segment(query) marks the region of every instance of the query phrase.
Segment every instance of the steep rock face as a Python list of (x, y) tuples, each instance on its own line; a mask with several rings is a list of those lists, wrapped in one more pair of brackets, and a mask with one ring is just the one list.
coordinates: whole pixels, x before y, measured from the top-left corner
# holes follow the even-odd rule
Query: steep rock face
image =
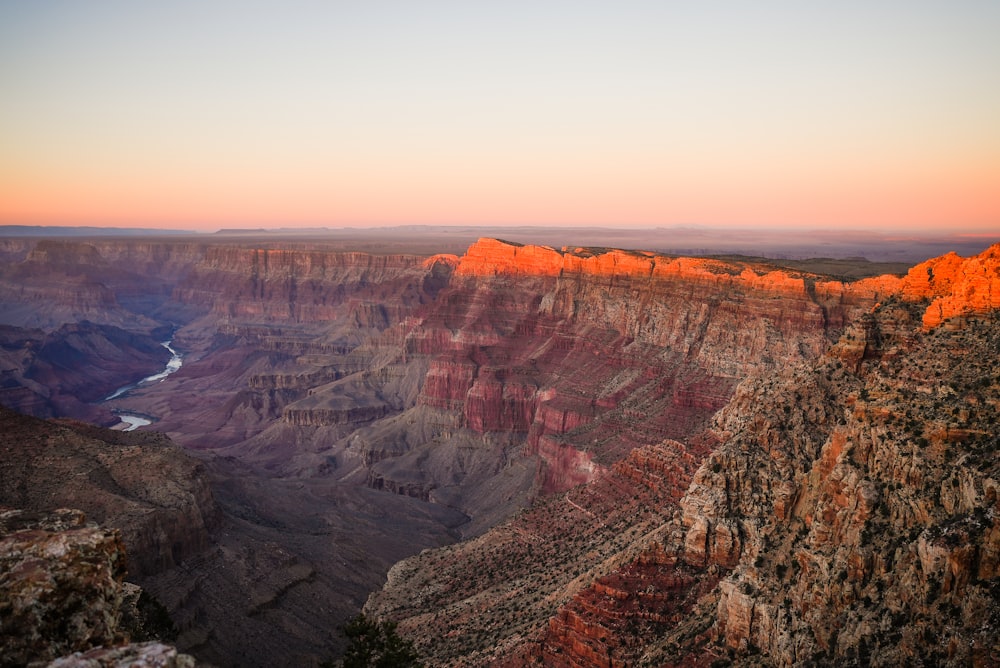
[(52, 329), (62, 324), (85, 320), (148, 333), (157, 326), (155, 312), (170, 295), (171, 286), (192, 266), (203, 251), (203, 246), (176, 242), (98, 241), (44, 239), (32, 242), (0, 268), (0, 322), (14, 326)]
[(1, 299), (12, 304), (5, 316), (5, 324), (36, 325), (41, 323), (19, 321), (19, 311), (23, 309), (23, 304), (44, 301), (49, 309), (59, 307), (71, 313), (74, 319), (83, 319), (93, 315), (98, 318), (120, 310), (113, 292), (96, 277), (99, 272), (108, 272), (110, 267), (91, 245), (53, 240), (39, 241), (21, 261), (4, 266)]
[(662, 552), (650, 550), (628, 565), (598, 579), (550, 618), (544, 639), (533, 651), (510, 661), (500, 660), (497, 665), (521, 665), (535, 663), (556, 668), (576, 668), (580, 666), (623, 668), (634, 664), (644, 648), (643, 636), (652, 636), (683, 621), (700, 599), (716, 585), (718, 577), (698, 577), (700, 573)]
[(924, 313), (922, 321), (925, 328), (932, 328), (951, 318), (965, 314), (981, 314), (1000, 307), (1000, 244), (996, 244), (976, 257), (963, 259), (953, 253), (921, 263), (910, 269), (902, 284), (903, 297), (911, 301), (930, 298), (931, 302)]
[(33, 514), (11, 509), (0, 509), (0, 638), (3, 651), (0, 655), (0, 666), (25, 666), (31, 661), (47, 661), (72, 652), (123, 640), (118, 634), (119, 609), (122, 601), (121, 583), (125, 573), (125, 551), (117, 531), (87, 526), (83, 512), (60, 509), (50, 514)]
[[(944, 327), (925, 329), (927, 288), (901, 293), (904, 280), (872, 279), (881, 303), (854, 318), (838, 342), (817, 358), (747, 376), (709, 431), (683, 445), (664, 443), (670, 452), (687, 451), (694, 459), (687, 475), (675, 473), (672, 493), (655, 501), (662, 523), (628, 536), (600, 567), (577, 569), (572, 592), (560, 582), (534, 581), (531, 595), (485, 582), (468, 591), (455, 585), (455, 573), (481, 573), (488, 563), (517, 564), (504, 581), (519, 584), (536, 555), (507, 556), (504, 536), (525, 536), (536, 508), (473, 541), (405, 561), (394, 569), (384, 590), (370, 598), (368, 611), (394, 619), (413, 637), (443, 617), (450, 623), (422, 647), (440, 665), (638, 665), (708, 665), (719, 659), (746, 665), (903, 664), (921, 659), (957, 665), (992, 665), (1000, 644), (996, 615), (998, 584), (997, 471), (992, 458), (1000, 385), (993, 363), (1000, 351), (1000, 322), (995, 311), (984, 316), (964, 315)], [(474, 629), (462, 627), (462, 616), (510, 605), (523, 614), (509, 636), (487, 623)], [(604, 525), (604, 512), (563, 518), (552, 535), (584, 536)], [(595, 493), (610, 476), (599, 478), (566, 494), (562, 503)], [(564, 549), (570, 564), (576, 555), (601, 552), (588, 542), (584, 547)], [(670, 604), (656, 602), (656, 592), (674, 587)], [(548, 602), (546, 624), (540, 623), (536, 600)], [(433, 597), (405, 604), (416, 591), (435, 592)]]
[[(648, 567), (658, 574), (654, 582), (667, 585), (671, 566), (659, 567), (668, 557), (645, 552), (641, 548), (672, 514), (677, 500), (708, 446), (702, 443), (686, 449), (674, 441), (637, 449), (588, 486), (578, 487), (564, 494), (550, 496), (478, 538), (415, 556), (393, 566), (383, 591), (374, 593), (364, 608), (367, 613), (399, 620), (399, 629), (414, 639), (423, 656), (434, 665), (519, 665), (532, 660), (535, 644), (526, 641), (541, 641), (549, 620), (567, 602), (588, 597), (593, 578), (636, 563), (636, 578), (642, 579), (641, 571)], [(604, 584), (612, 587), (613, 577)], [(560, 633), (558, 624), (552, 633)]]
[[(782, 383), (759, 381), (743, 389), (720, 418), (720, 427), (731, 434), (710, 464), (699, 471), (685, 500), (686, 560), (736, 569), (721, 585), (714, 630), (720, 641), (732, 649), (762, 649), (775, 665), (792, 665), (809, 659), (831, 664), (853, 661), (883, 665), (921, 657), (958, 664), (989, 665), (998, 644), (996, 610), (1000, 527), (997, 522), (997, 471), (991, 455), (1000, 383), (987, 359), (996, 359), (1000, 324), (995, 315), (969, 320), (961, 331), (939, 328), (923, 334), (921, 309), (889, 304), (876, 311), (867, 335), (878, 334), (879, 342), (858, 370), (847, 371), (834, 356)], [(702, 526), (734, 527), (743, 541), (736, 553), (691, 535)], [(756, 402), (765, 393), (775, 410), (768, 417), (741, 404)]]
[(0, 446), (0, 469), (4, 483), (0, 488), (0, 503), (30, 510), (41, 510), (55, 506), (80, 508), (104, 525), (121, 527), (123, 539), (130, 555), (129, 567), (131, 575), (140, 576), (164, 570), (206, 549), (210, 541), (209, 533), (218, 521), (218, 514), (202, 466), (182, 453), (160, 434), (122, 433), (76, 423), (60, 424), (38, 420), (0, 408), (0, 429), (5, 434)]
[[(636, 447), (689, 436), (726, 403), (739, 379), (756, 370), (817, 357), (847, 320), (865, 309), (894, 284), (889, 280), (846, 285), (807, 274), (777, 271), (764, 265), (664, 257), (649, 253), (579, 249), (559, 250), (481, 239), (460, 258), (452, 281), (433, 304), (401, 324), (404, 355), (429, 357), (429, 367), (416, 404), (448, 413), (446, 437), (475, 441), (478, 434), (513, 434), (524, 446), (523, 454), (541, 458), (535, 484), (540, 493), (552, 493), (589, 480)], [(426, 446), (397, 431), (378, 431), (387, 455), (404, 458), (410, 465), (376, 464), (375, 473), (382, 487), (396, 489), (456, 489), (451, 471), (430, 470), (427, 452), (441, 438), (433, 436)], [(462, 509), (475, 516), (479, 509), (459, 499)], [(510, 459), (507, 451), (490, 454), (495, 462)], [(409, 443), (402, 452), (397, 443)]]
[[(850, 315), (894, 290), (893, 280), (865, 280), (847, 285), (808, 274), (774, 270), (770, 267), (746, 263), (660, 256), (649, 253), (614, 251), (602, 252), (577, 249), (573, 252), (505, 244), (481, 239), (461, 260), (455, 274), (507, 278), (492, 285), (520, 285), (509, 278), (557, 275), (560, 280), (534, 306), (539, 314), (561, 321), (613, 331), (633, 341), (695, 358), (711, 372), (740, 377), (763, 360), (765, 346), (771, 357), (790, 360), (814, 357), (826, 347), (828, 335), (844, 324)], [(528, 261), (521, 260), (530, 251)]]
[(413, 304), (433, 295), (450, 273), (450, 264), (447, 259), (432, 260), (430, 267), (425, 267), (425, 258), (408, 255), (388, 255), (296, 249), (243, 248), (223, 246), (208, 248), (203, 259), (175, 290), (174, 300), (186, 304), (197, 304), (211, 308), (215, 315), (230, 319), (263, 322), (313, 322), (342, 318), (347, 311), (361, 328), (384, 329), (407, 313)]

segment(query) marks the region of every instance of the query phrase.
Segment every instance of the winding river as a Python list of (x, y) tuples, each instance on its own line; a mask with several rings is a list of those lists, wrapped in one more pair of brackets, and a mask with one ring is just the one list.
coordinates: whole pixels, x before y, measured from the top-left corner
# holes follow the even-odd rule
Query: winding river
[[(102, 401), (109, 401), (124, 395), (138, 387), (161, 381), (182, 367), (182, 355), (171, 346), (172, 340), (168, 341), (161, 343), (171, 354), (171, 358), (162, 371), (146, 377), (135, 383), (121, 387), (107, 397)], [(127, 425), (122, 431), (131, 431), (139, 427), (153, 423), (149, 418), (139, 415), (124, 413), (118, 413), (119, 419)]]

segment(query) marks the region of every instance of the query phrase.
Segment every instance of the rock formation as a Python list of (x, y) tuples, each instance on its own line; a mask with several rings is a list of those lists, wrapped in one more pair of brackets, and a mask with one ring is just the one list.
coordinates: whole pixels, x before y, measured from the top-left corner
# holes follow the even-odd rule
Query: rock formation
[[(464, 544), (422, 554), (395, 566), (385, 588), (370, 599), (366, 611), (398, 620), (437, 665), (544, 665), (563, 666), (705, 665), (723, 661), (744, 665), (889, 665), (925, 660), (950, 665), (993, 665), (1000, 651), (997, 565), (1000, 561), (995, 428), (1000, 384), (993, 362), (1000, 351), (1000, 315), (969, 298), (968, 287), (947, 276), (997, 275), (996, 248), (936, 274), (918, 290), (912, 278), (877, 283), (900, 286), (899, 296), (885, 295), (871, 312), (857, 318), (823, 354), (776, 372), (749, 374), (707, 430), (683, 443), (667, 441), (656, 447), (660, 459), (688, 457), (689, 466), (661, 479), (670, 492), (651, 499), (661, 521), (646, 525), (643, 516), (615, 532), (619, 544), (592, 538), (617, 517), (607, 506), (628, 506), (607, 489), (644, 450), (636, 450), (613, 470)], [(540, 508), (569, 503), (579, 519), (552, 523), (545, 535), (561, 547), (559, 569), (532, 553), (507, 558), (511, 536), (531, 538)], [(927, 325), (937, 302), (955, 304), (962, 316), (937, 327)], [(460, 585), (464, 574), (489, 575), (490, 564), (505, 564), (499, 584)], [(650, 477), (632, 474), (630, 491), (645, 503)], [(492, 623), (494, 609), (517, 620), (512, 626)], [(564, 574), (582, 561), (572, 584)], [(434, 598), (414, 600), (417, 592), (435, 592)], [(483, 623), (461, 622), (473, 613)]]
[(180, 451), (159, 433), (123, 433), (72, 422), (55, 423), (22, 416), (0, 406), (0, 476), (5, 483), (0, 487), (0, 504), (35, 511), (56, 507), (77, 507), (101, 525), (119, 527), (130, 557), (129, 571), (135, 577), (163, 571), (200, 552), (210, 544), (210, 533), (220, 520), (203, 466)]
[(101, 647), (59, 658), (49, 664), (49, 668), (133, 668), (137, 667), (174, 668), (195, 668), (197, 664), (193, 657), (178, 652), (176, 648), (154, 641), (134, 644), (117, 647)]
[(0, 647), (0, 666), (49, 665), (64, 668), (74, 667), (151, 665), (193, 668), (196, 664), (191, 657), (179, 654), (174, 648), (156, 642), (128, 645), (128, 628), (122, 624), (124, 596), (123, 578), (126, 570), (126, 553), (118, 532), (87, 523), (84, 514), (77, 510), (61, 509), (44, 513), (35, 513), (0, 507)]
[(902, 284), (903, 297), (909, 300), (931, 300), (923, 316), (922, 322), (925, 328), (932, 328), (951, 318), (967, 314), (982, 314), (1000, 307), (1000, 247), (995, 245), (977, 256), (964, 260), (953, 253), (921, 263), (910, 269)]
[(82, 513), (64, 510), (49, 516), (33, 516), (9, 509), (0, 510), (0, 574), (0, 617), (2, 621), (3, 666), (25, 665), (30, 661), (53, 659), (73, 651), (122, 640), (116, 636), (121, 598), (121, 581), (125, 572), (125, 553), (117, 532), (87, 527)]

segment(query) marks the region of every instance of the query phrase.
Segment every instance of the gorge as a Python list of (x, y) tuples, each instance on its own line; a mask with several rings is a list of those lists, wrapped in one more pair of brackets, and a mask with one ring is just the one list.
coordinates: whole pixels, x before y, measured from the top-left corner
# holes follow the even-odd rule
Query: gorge
[[(433, 665), (710, 665), (716, 661), (840, 665), (846, 661), (897, 662), (934, 650), (942, 659), (988, 666), (997, 651), (1000, 528), (997, 523), (996, 417), (1000, 388), (994, 362), (1000, 355), (1000, 245), (967, 259), (950, 254), (916, 265), (903, 276), (835, 277), (749, 258), (696, 258), (604, 248), (534, 246), (483, 238), (460, 255), (358, 252), (316, 239), (4, 239), (0, 248), (1, 404), (47, 423), (5, 412), (6, 433), (1, 504), (34, 511), (70, 506), (122, 531), (134, 579), (166, 605), (179, 629), (178, 648), (215, 665), (313, 664), (342, 650), (336, 627), (358, 610), (396, 621)], [(126, 434), (106, 431), (125, 415), (150, 416), (156, 423)], [(74, 454), (63, 468), (53, 466), (57, 447)], [(174, 371), (155, 383), (140, 383), (166, 367)]]
[[(102, 401), (109, 401), (115, 399), (142, 385), (160, 381), (181, 368), (182, 364), (182, 356), (171, 346), (172, 340), (168, 340), (161, 344), (171, 355), (163, 370), (141, 379), (137, 383), (126, 385), (118, 389)], [(122, 421), (121, 431), (132, 431), (140, 427), (152, 424), (151, 420), (146, 417), (124, 413), (117, 413), (117, 417)]]

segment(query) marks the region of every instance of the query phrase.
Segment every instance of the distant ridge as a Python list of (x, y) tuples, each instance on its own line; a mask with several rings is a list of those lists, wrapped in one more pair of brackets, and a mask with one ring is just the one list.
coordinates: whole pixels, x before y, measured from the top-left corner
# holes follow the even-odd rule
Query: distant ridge
[[(414, 224), (376, 227), (332, 227), (224, 228), (210, 232), (151, 228), (0, 225), (0, 238), (93, 237), (196, 237), (201, 240), (219, 240), (313, 242), (319, 241), (342, 244), (343, 248), (381, 253), (391, 247), (434, 254), (444, 252), (460, 254), (479, 238), (507, 239), (521, 244), (553, 247), (631, 248), (683, 256), (740, 256), (782, 260), (831, 259), (836, 264), (863, 257), (870, 262), (899, 263), (895, 271), (953, 251), (964, 257), (978, 254), (998, 240), (996, 235), (931, 232), (903, 235), (872, 231), (816, 229), (811, 230), (687, 227), (630, 228), (626, 227), (466, 225), (424, 225)], [(843, 274), (843, 267), (831, 266), (834, 273)]]
[(41, 226), (19, 225), (0, 225), (0, 237), (67, 237), (120, 236), (148, 236), (153, 235), (160, 236), (164, 235), (177, 236), (199, 234), (195, 231), (167, 229), (82, 226)]

